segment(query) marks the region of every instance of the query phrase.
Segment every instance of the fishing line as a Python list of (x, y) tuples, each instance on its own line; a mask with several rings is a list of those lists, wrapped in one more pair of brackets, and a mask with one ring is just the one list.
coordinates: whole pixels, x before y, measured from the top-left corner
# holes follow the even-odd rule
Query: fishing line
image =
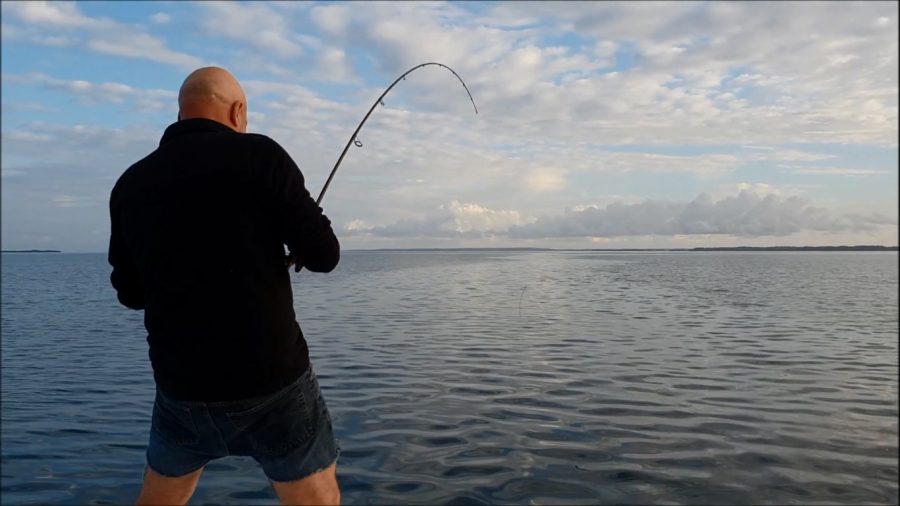
[(522, 289), (520, 296), (518, 307), (518, 315), (521, 319), (521, 308), (522, 300), (524, 296), (524, 294), (527, 288), (526, 284)]

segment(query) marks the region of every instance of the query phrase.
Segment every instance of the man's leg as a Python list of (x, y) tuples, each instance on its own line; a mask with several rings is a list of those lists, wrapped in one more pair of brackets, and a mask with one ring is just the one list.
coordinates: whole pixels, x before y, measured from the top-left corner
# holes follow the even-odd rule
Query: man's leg
[(142, 489), (135, 505), (185, 505), (193, 494), (195, 490), (203, 468), (179, 477), (168, 477), (160, 474), (147, 467), (144, 474), (144, 480)]
[(279, 482), (271, 481), (273, 488), (281, 503), (285, 505), (340, 505), (340, 492), (336, 478), (336, 462), (327, 468), (297, 481), (287, 482)]

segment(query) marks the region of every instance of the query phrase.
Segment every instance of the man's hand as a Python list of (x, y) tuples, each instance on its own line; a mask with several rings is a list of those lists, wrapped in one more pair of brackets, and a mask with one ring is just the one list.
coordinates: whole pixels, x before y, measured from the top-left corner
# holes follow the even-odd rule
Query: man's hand
[(298, 255), (294, 254), (289, 254), (285, 256), (285, 263), (287, 268), (290, 268), (293, 264), (295, 272), (299, 273), (303, 266), (302, 261)]

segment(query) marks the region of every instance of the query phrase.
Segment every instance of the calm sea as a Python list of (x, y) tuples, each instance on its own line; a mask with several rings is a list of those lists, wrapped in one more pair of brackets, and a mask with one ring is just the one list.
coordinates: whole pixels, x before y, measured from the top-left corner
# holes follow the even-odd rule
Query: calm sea
[[(334, 274), (293, 273), (296, 309), (340, 439), (339, 478), (346, 504), (528, 504), (898, 504), (898, 255), (892, 253), (347, 252)], [(134, 502), (140, 485), (154, 391), (141, 314), (118, 307), (103, 254), (3, 254), (2, 267), (2, 504), (120, 504)], [(252, 460), (232, 457), (208, 465), (192, 504), (277, 504), (262, 472)]]

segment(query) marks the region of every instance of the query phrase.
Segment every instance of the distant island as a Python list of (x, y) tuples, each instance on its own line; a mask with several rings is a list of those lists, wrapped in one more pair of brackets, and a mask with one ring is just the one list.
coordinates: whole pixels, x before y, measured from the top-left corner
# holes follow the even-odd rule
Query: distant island
[(41, 250), (34, 249), (30, 250), (0, 250), (0, 253), (61, 253), (61, 250)]
[(799, 246), (801, 247), (789, 246), (759, 247), (700, 247), (691, 249), (690, 251), (898, 251), (898, 246), (858, 245), (856, 246)]
[[(660, 248), (551, 248), (529, 247), (488, 247), (480, 248), (476, 247), (468, 248), (461, 247), (455, 248), (388, 248), (366, 249), (350, 249), (346, 251), (394, 252), (539, 252), (567, 251), (598, 252), (730, 252), (762, 252), (766, 251), (783, 252), (795, 251), (800, 252), (828, 251), (837, 252), (846, 251), (895, 252), (899, 250), (897, 246), (861, 245), (854, 246), (782, 246), (760, 247), (743, 246), (733, 247)], [(62, 250), (49, 250), (32, 249), (28, 250), (2, 250), (1, 253), (62, 253)]]
[(528, 247), (487, 247), (481, 248), (477, 247), (463, 248), (389, 248), (367, 249), (352, 249), (347, 251), (398, 252), (541, 252), (566, 251), (613, 252), (686, 252), (731, 251), (741, 252), (766, 251), (795, 251), (800, 252), (823, 251), (898, 251), (898, 246), (860, 245), (853, 246), (781, 246), (759, 247), (744, 246), (732, 247), (706, 247), (684, 248), (550, 248)]

